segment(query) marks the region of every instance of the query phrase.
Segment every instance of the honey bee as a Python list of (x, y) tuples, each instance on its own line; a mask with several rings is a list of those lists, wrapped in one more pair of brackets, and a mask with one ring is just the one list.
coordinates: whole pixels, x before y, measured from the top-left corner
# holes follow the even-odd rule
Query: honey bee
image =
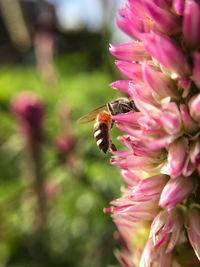
[(110, 130), (113, 126), (114, 124), (114, 120), (112, 120), (111, 116), (120, 114), (125, 113), (134, 112), (137, 110), (136, 108), (133, 100), (125, 97), (121, 98), (119, 98), (110, 102), (103, 106), (98, 108), (79, 118), (77, 122), (80, 124), (89, 122), (90, 121), (94, 120), (94, 136), (97, 145), (102, 152), (106, 154), (109, 148), (113, 151), (117, 150), (115, 146), (112, 142), (110, 136)]

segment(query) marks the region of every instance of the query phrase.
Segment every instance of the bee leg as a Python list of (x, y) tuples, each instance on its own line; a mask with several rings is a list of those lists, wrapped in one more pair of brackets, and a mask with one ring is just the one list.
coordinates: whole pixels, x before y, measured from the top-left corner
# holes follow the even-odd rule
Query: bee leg
[(114, 125), (115, 121), (113, 120), (112, 119), (110, 128), (111, 130)]
[(117, 151), (117, 149), (115, 145), (111, 142), (110, 149), (113, 151)]

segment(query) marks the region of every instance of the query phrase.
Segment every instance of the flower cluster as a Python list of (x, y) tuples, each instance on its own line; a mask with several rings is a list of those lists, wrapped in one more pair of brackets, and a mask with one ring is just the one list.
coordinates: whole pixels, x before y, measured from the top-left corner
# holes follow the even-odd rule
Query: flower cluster
[(114, 151), (111, 163), (121, 168), (122, 177), (128, 186), (122, 193), (122, 197), (112, 202), (112, 207), (104, 210), (112, 212), (112, 216), (125, 243), (124, 250), (116, 253), (123, 266), (129, 267), (138, 266), (142, 267), (159, 266), (186, 266), (199, 264), (200, 258), (200, 140), (200, 20), (200, 0), (127, 0), (126, 6), (119, 10), (117, 21), (119, 28), (130, 36), (134, 40), (128, 43), (110, 46), (110, 52), (119, 59), (116, 64), (121, 73), (129, 79), (116, 81), (111, 84), (112, 87), (130, 95), (135, 103), (138, 111), (112, 116), (119, 130), (127, 134), (118, 138), (127, 149), (124, 151)]

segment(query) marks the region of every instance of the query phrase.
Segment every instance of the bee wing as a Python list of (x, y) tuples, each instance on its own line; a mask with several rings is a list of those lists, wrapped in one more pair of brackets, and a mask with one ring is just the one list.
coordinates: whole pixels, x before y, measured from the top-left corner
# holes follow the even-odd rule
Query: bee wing
[(91, 121), (95, 119), (99, 112), (104, 111), (106, 108), (107, 110), (106, 105), (103, 106), (98, 108), (92, 111), (87, 114), (84, 115), (77, 120), (77, 123), (80, 124), (86, 123)]

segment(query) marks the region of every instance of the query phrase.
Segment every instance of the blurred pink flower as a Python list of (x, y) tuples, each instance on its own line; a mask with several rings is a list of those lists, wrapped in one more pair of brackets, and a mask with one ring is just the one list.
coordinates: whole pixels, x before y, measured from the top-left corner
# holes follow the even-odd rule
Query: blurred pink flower
[(33, 138), (40, 139), (42, 134), (42, 126), (44, 114), (44, 105), (42, 101), (34, 94), (30, 92), (23, 92), (13, 98), (11, 105), (11, 109), (14, 115), (18, 118), (20, 126), (20, 129), (24, 135), (28, 138)]
[(103, 210), (112, 212), (112, 217), (128, 248), (117, 254), (119, 259), (124, 266), (139, 266), (143, 267), (158, 266), (186, 266), (191, 259), (187, 252), (183, 262), (183, 255), (177, 252), (183, 244), (188, 247), (188, 237), (191, 244), (191, 253), (195, 252), (200, 260), (200, 245), (198, 224), (200, 220), (199, 210), (192, 208), (194, 204), (199, 207), (200, 144), (199, 138), (200, 132), (200, 91), (200, 53), (200, 1), (189, 0), (127, 0), (124, 8), (120, 9), (116, 20), (119, 28), (133, 39), (130, 43), (115, 45), (110, 45), (110, 53), (120, 59), (115, 62), (120, 72), (126, 76), (127, 80), (120, 80), (110, 83), (111, 87), (128, 94), (135, 104), (137, 110), (129, 113), (112, 116), (117, 128), (126, 134), (117, 139), (126, 147), (126, 151), (114, 151), (110, 162), (121, 169), (122, 176), (128, 187), (122, 190), (122, 197), (111, 202), (113, 206)]

